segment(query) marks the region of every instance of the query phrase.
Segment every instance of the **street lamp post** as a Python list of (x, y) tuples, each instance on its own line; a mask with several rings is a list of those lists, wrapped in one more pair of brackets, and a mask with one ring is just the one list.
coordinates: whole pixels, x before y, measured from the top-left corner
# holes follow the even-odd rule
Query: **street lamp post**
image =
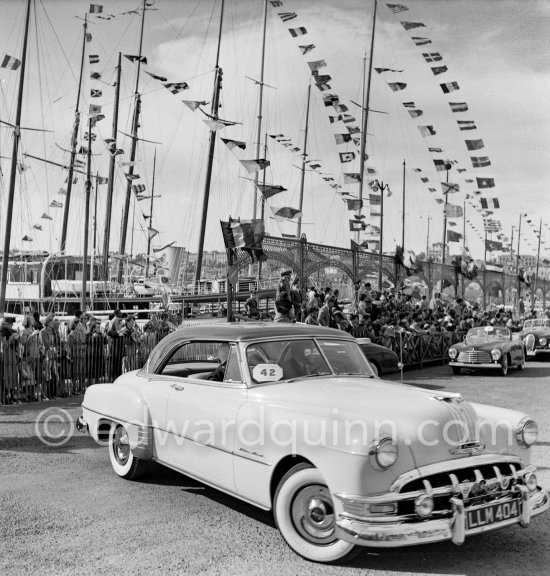
[(381, 194), (380, 215), (380, 231), (379, 254), (378, 279), (378, 290), (382, 292), (382, 279), (383, 257), (383, 234), (384, 212), (384, 191), (388, 190), (388, 195), (391, 193), (389, 185), (379, 181), (380, 180), (375, 180), (371, 189), (376, 192), (376, 191), (380, 190)]

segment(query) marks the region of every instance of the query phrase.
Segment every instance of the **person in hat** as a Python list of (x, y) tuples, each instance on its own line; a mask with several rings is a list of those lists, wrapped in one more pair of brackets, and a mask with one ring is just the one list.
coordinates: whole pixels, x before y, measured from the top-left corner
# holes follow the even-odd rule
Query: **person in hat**
[(290, 279), (292, 272), (290, 269), (281, 271), (280, 276), (281, 276), (277, 286), (276, 295), (276, 300), (281, 300), (281, 294), (286, 293), (287, 297), (290, 301), (290, 294), (291, 286)]
[(260, 315), (258, 307), (258, 302), (255, 290), (251, 290), (250, 296), (245, 302), (245, 309), (247, 314), (249, 318), (257, 319)]
[(274, 317), (274, 322), (292, 323), (292, 319), (290, 315), (292, 308), (292, 304), (288, 296), (288, 293), (282, 292), (280, 298), (275, 301), (276, 313)]

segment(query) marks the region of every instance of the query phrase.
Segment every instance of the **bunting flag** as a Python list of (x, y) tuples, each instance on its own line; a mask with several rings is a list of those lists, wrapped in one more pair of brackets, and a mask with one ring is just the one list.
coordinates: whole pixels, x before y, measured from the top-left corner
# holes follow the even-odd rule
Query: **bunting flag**
[(463, 238), (462, 234), (459, 233), (452, 230), (447, 230), (447, 242), (460, 242)]
[(414, 102), (403, 102), (404, 107), (409, 108), (415, 108), (416, 106)]
[(39, 224), (35, 224), (34, 223), (33, 228), (38, 230), (41, 231), (43, 230), (42, 226)]
[(328, 89), (331, 89), (331, 86), (327, 83), (331, 80), (331, 76), (327, 75), (316, 75), (314, 74), (313, 76), (316, 86), (320, 91), (324, 91)]
[(99, 105), (94, 104), (90, 104), (89, 107), (89, 115), (96, 115), (101, 113), (102, 107)]
[(502, 228), (501, 222), (497, 220), (484, 218), (483, 222), (484, 224), (484, 231), (489, 232), (497, 232), (501, 230)]
[(463, 102), (449, 102), (449, 104), (453, 113), (460, 112), (464, 112), (468, 111), (468, 107), (467, 103)]
[(484, 144), (482, 139), (479, 139), (475, 140), (466, 140), (465, 142), (468, 150), (470, 151), (484, 148)]
[(445, 211), (448, 218), (459, 218), (463, 217), (463, 210), (462, 206), (458, 205), (455, 205), (447, 204)]
[(416, 118), (421, 116), (423, 115), (423, 111), (419, 109), (409, 109), (408, 112), (412, 118)]
[(307, 45), (300, 45), (299, 47), (300, 51), (301, 49), (302, 55), (304, 55), (313, 50), (314, 48), (315, 50), (315, 45), (311, 44)]
[(100, 185), (104, 185), (108, 183), (108, 177), (104, 177), (98, 176), (97, 179), (97, 184)]
[(476, 125), (475, 125), (474, 121), (464, 121), (458, 120), (457, 122), (460, 130), (468, 130), (477, 129)]
[(526, 276), (524, 268), (520, 268), (518, 272), (518, 273), (517, 277), (519, 281), (524, 283), (527, 285), (525, 286), (530, 286), (530, 281), (528, 277)]
[(41, 217), (42, 219), (49, 220), (53, 220), (53, 218), (46, 213), (43, 213)]
[(451, 193), (455, 193), (459, 192), (460, 189), (459, 184), (455, 183), (443, 182), (441, 182), (442, 190), (443, 194)]
[(54, 200), (52, 200), (49, 206), (55, 208), (59, 208), (63, 207), (63, 204), (61, 202)]
[(94, 72), (90, 74), (90, 78), (94, 80), (98, 80), (101, 79), (101, 74), (98, 72)]
[(22, 239), (22, 241), (27, 242), (32, 242), (33, 240), (32, 238), (27, 235), (25, 235)]
[(99, 60), (99, 55), (94, 55), (90, 54), (89, 57), (89, 62), (90, 64), (94, 64), (99, 63), (100, 59)]
[(444, 151), (440, 148), (434, 147), (430, 147), (429, 150), (429, 152), (436, 153), (441, 153)]
[(477, 177), (476, 179), (478, 188), (491, 188), (495, 186), (495, 183), (493, 178), (481, 178)]
[(153, 252), (157, 253), (162, 251), (169, 247), (170, 247), (176, 243), (176, 241), (173, 241), (159, 248), (153, 248)]
[(166, 77), (158, 75), (155, 74), (147, 71), (145, 71), (145, 73), (152, 77), (152, 78), (162, 82), (167, 82), (168, 79)]
[(99, 14), (103, 12), (103, 7), (102, 5), (94, 4), (90, 4), (89, 11), (90, 14)]
[(247, 252), (251, 258), (252, 262), (257, 261), (263, 261), (267, 259), (262, 249), (262, 242), (265, 236), (264, 222), (260, 219), (252, 220), (236, 220), (230, 219), (228, 222), (220, 221), (225, 245), (227, 249), (241, 248)]
[(277, 221), (287, 220), (291, 220), (302, 216), (302, 212), (297, 209), (289, 207), (282, 207), (280, 208), (273, 208), (273, 212), (274, 216)]
[(422, 55), (426, 61), (428, 63), (441, 61), (442, 57), (439, 52), (434, 52), (430, 53), (422, 53)]
[(351, 135), (349, 134), (334, 134), (335, 140), (338, 145), (346, 143), (351, 141)]
[(354, 232), (355, 231), (360, 231), (365, 229), (365, 225), (363, 221), (361, 220), (356, 220), (350, 219), (349, 222), (349, 227), (350, 231)]
[(208, 126), (210, 130), (214, 132), (218, 130), (224, 129), (227, 125), (221, 121), (217, 120), (209, 119), (203, 119), (203, 122)]
[(133, 55), (124, 54), (124, 57), (128, 59), (129, 61), (134, 62), (138, 61), (144, 64), (145, 65), (147, 65), (147, 59), (145, 56)]
[(297, 28), (292, 28), (288, 29), (292, 37), (295, 37), (307, 34), (307, 29), (304, 27), (301, 27)]
[(61, 195), (65, 195), (67, 194), (67, 190), (63, 188), (61, 188), (58, 190), (58, 194)]
[(187, 82), (178, 82), (172, 83), (168, 82), (164, 82), (162, 85), (167, 89), (173, 94), (177, 94), (189, 88), (189, 86)]
[(345, 185), (346, 184), (354, 183), (358, 183), (361, 181), (361, 177), (359, 173), (344, 173), (343, 176)]
[(470, 157), (472, 164), (473, 168), (483, 167), (487, 167), (491, 165), (490, 159), (487, 157)]
[(355, 158), (355, 153), (353, 152), (342, 152), (344, 153), (339, 153), (339, 155), (341, 163), (345, 163), (353, 161)]
[(319, 60), (317, 61), (312, 61), (307, 63), (312, 73), (320, 69), (321, 68), (328, 66), (327, 65), (325, 60)]
[(486, 239), (488, 240), (485, 240), (485, 249), (490, 252), (494, 251), (498, 251), (502, 250), (503, 244), (501, 243), (503, 242)]
[(229, 139), (221, 138), (222, 142), (231, 150), (236, 147), (242, 149), (246, 149), (246, 143), (242, 141), (233, 140)]
[(429, 178), (427, 177), (421, 177), (421, 181), (424, 183), (428, 183), (429, 182)]
[(105, 118), (105, 115), (101, 114), (97, 114), (97, 115), (91, 117), (90, 120), (90, 125), (92, 128), (96, 126), (97, 123)]
[(433, 160), (437, 171), (446, 171), (451, 169), (451, 164), (447, 161), (440, 159), (435, 159)]
[(425, 24), (419, 22), (415, 22), (401, 21), (401, 23), (406, 31), (407, 30), (418, 28), (421, 27), (426, 27)]
[(498, 209), (500, 208), (499, 201), (497, 198), (482, 198), (484, 197), (480, 198), (480, 204), (482, 209), (490, 209), (488, 208)]
[(386, 4), (386, 5), (390, 11), (394, 14), (400, 13), (400, 12), (409, 10), (407, 6), (400, 4)]
[(282, 0), (270, 0), (271, 5), (274, 7), (282, 7), (283, 5), (283, 4)]
[(412, 37), (413, 42), (418, 46), (426, 45), (431, 43), (431, 41), (429, 38), (421, 37)]
[(440, 198), (437, 198), (435, 199), (436, 203), (441, 204), (445, 203), (444, 202), (444, 200)]
[(183, 103), (192, 111), (194, 111), (201, 106), (206, 105), (207, 105), (207, 101), (196, 101), (182, 100)]
[(7, 68), (13, 70), (17, 70), (21, 64), (20, 60), (14, 57), (10, 56), (6, 54), (3, 59), (1, 64), (0, 67), (5, 68)]
[(444, 93), (449, 93), (454, 91), (459, 90), (459, 86), (457, 82), (453, 82), (445, 83), (440, 84), (441, 88)]
[(347, 209), (351, 211), (360, 210), (362, 207), (362, 200), (358, 199), (346, 199)]
[(283, 13), (278, 13), (278, 14), (283, 22), (287, 22), (288, 21), (296, 18), (297, 16), (298, 15), (294, 12), (281, 12)]
[(90, 133), (86, 132), (84, 134), (84, 140), (89, 141), (91, 140), (92, 142), (96, 141), (97, 137), (98, 136), (94, 133), (88, 134)]
[(434, 127), (430, 125), (431, 126), (418, 126), (418, 128), (420, 132), (423, 137), (431, 136), (436, 134)]
[(149, 240), (153, 239), (155, 236), (159, 234), (159, 231), (153, 228), (154, 227), (149, 227), (147, 228), (148, 236)]
[(369, 194), (369, 202), (371, 206), (377, 206), (381, 205), (382, 198), (382, 194)]
[(247, 171), (249, 173), (255, 173), (265, 169), (270, 166), (270, 162), (265, 159), (255, 159), (250, 160), (239, 160), (239, 161)]
[(402, 82), (392, 82), (388, 83), (388, 85), (394, 92), (402, 90), (406, 88), (407, 84)]
[(401, 73), (404, 71), (402, 70), (400, 70), (388, 68), (375, 67), (376, 72), (380, 74), (384, 72)]
[(276, 195), (277, 194), (288, 190), (281, 185), (263, 184), (257, 184), (257, 187), (260, 191), (266, 200)]
[(146, 186), (143, 184), (138, 184), (136, 185), (132, 185), (132, 190), (136, 195), (141, 193), (145, 191), (146, 190)]
[(92, 38), (92, 34), (88, 32), (85, 33), (85, 38), (86, 42), (91, 42)]
[(446, 65), (442, 65), (444, 66), (432, 67), (431, 68), (431, 69), (434, 75), (438, 75), (444, 73), (448, 71), (448, 69)]
[(126, 179), (129, 181), (135, 180), (140, 178), (141, 177), (137, 174), (136, 174), (129, 173), (125, 174)]

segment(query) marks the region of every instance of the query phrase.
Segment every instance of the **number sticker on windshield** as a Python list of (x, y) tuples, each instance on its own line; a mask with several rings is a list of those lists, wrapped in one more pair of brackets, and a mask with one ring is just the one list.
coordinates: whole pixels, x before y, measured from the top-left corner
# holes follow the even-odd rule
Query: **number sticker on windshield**
[(283, 371), (281, 367), (277, 364), (257, 364), (252, 371), (252, 375), (255, 381), (260, 382), (269, 382), (278, 381), (283, 378)]

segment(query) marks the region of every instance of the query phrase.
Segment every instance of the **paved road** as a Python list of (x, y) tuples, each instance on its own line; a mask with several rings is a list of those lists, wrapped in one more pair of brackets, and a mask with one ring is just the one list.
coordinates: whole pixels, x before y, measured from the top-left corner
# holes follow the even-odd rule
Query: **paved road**
[[(73, 575), (230, 574), (260, 574), (284, 576), (292, 574), (369, 575), (405, 574), (490, 575), (506, 576), (547, 574), (550, 561), (550, 513), (536, 520), (528, 530), (512, 527), (496, 533), (470, 538), (461, 548), (445, 543), (397, 550), (367, 549), (353, 564), (346, 566), (324, 566), (308, 563), (297, 556), (285, 545), (274, 526), (270, 515), (157, 465), (145, 480), (138, 482), (122, 481), (111, 471), (106, 449), (98, 447), (88, 438), (77, 433), (62, 447), (45, 447), (36, 436), (35, 423), (38, 417), (40, 431), (51, 410), (66, 410), (72, 419), (77, 415), (79, 402), (73, 399), (41, 404), (0, 407), (0, 573), (7, 576), (64, 574)], [(534, 463), (538, 466), (543, 485), (550, 488), (550, 364), (532, 362), (525, 372), (510, 371), (508, 377), (467, 375), (454, 377), (446, 366), (405, 373), (404, 380), (412, 385), (461, 392), (468, 399), (526, 411), (538, 420), (541, 432), (538, 445), (533, 448)], [(67, 425), (50, 421), (50, 434), (70, 432)]]

